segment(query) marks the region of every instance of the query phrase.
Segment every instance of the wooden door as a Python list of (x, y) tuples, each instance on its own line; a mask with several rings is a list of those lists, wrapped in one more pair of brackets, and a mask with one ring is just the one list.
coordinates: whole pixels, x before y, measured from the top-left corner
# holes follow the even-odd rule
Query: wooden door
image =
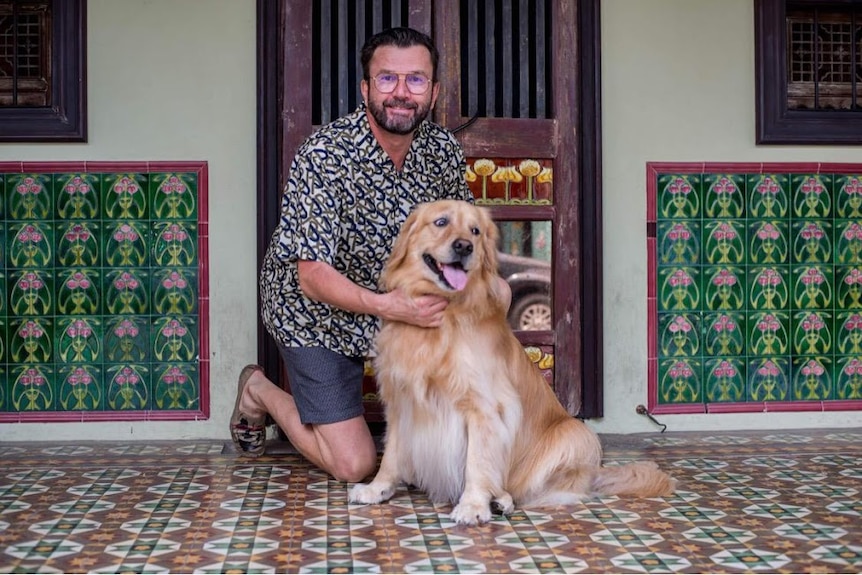
[[(597, 172), (589, 171), (592, 180), (581, 175), (583, 139), (577, 127), (584, 121), (579, 107), (580, 77), (578, 7), (586, 3), (585, 16), (597, 12), (598, 0), (583, 2), (512, 0), (443, 1), (417, 0), (356, 2), (287, 0), (281, 4), (259, 0), (260, 46), (265, 57), (261, 67), (262, 117), (275, 119), (276, 129), (261, 121), (262, 150), (259, 232), (260, 257), (277, 220), (279, 192), (296, 148), (317, 127), (355, 109), (359, 101), (359, 51), (366, 37), (387, 27), (407, 25), (430, 33), (440, 50), (440, 95), (432, 120), (455, 131), (468, 156), (468, 179), (479, 204), (488, 206), (500, 226), (513, 289), (513, 307), (526, 312), (510, 319), (516, 332), (570, 413), (591, 416), (601, 414), (599, 265), (592, 255), (584, 276), (583, 253), (596, 252), (601, 227), (593, 218), (586, 251), (581, 222), (584, 210), (597, 217), (597, 194), (582, 198), (579, 186), (596, 179)], [(270, 374), (281, 372), (277, 351), (261, 326), (260, 359)], [(367, 410), (371, 420), (381, 417), (369, 380)], [(590, 295), (589, 308), (580, 297), (585, 292)], [(592, 322), (585, 334), (585, 314)], [(593, 156), (598, 146), (588, 146)], [(271, 21), (282, 22), (278, 30)]]

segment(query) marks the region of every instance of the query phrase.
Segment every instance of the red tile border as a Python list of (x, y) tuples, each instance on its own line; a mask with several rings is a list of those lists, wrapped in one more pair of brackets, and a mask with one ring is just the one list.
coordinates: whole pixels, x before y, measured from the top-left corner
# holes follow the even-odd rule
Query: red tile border
[(652, 297), (647, 299), (648, 315), (647, 327), (649, 336), (648, 339), (648, 359), (658, 359), (658, 314), (657, 310), (658, 304), (656, 297)]
[(87, 412), (81, 421), (86, 422), (103, 422), (126, 421), (146, 421), (150, 419), (148, 410), (140, 411), (127, 411), (119, 412), (115, 411), (93, 412)]
[(706, 404), (707, 412), (710, 413), (722, 414), (739, 413), (747, 413), (766, 412), (766, 410), (763, 403), (757, 402), (742, 403), (734, 402), (729, 403), (712, 403)]
[[(120, 161), (116, 162), (108, 161), (88, 161), (86, 164), (86, 172), (118, 172), (141, 173), (150, 173), (149, 162), (131, 161)], [(179, 165), (185, 165), (181, 161)]]
[(46, 162), (22, 162), (22, 169), (24, 173), (63, 173), (86, 172), (86, 162), (65, 162), (50, 161)]
[(823, 407), (823, 411), (862, 411), (862, 400), (834, 400), (832, 401), (824, 402)]
[[(648, 382), (656, 382), (658, 377), (658, 361), (656, 357), (649, 357), (647, 360), (647, 366)], [(658, 404), (657, 389), (657, 385), (648, 385), (648, 406), (651, 407)], [(652, 414), (653, 410), (648, 409)]]
[[(647, 408), (651, 414), (700, 414), (707, 413), (707, 404), (680, 404), (674, 405), (653, 403)], [(649, 395), (657, 400), (657, 388), (656, 390), (656, 394)]]
[(656, 284), (657, 280), (657, 241), (655, 237), (647, 238), (648, 267), (647, 270), (648, 280), (647, 297), (652, 299), (657, 298), (657, 288)]
[(823, 411), (824, 402), (820, 401), (782, 401), (778, 402), (765, 402), (762, 404), (765, 412), (816, 412)]
[(0, 161), (0, 173), (23, 173), (23, 162), (4, 161)]

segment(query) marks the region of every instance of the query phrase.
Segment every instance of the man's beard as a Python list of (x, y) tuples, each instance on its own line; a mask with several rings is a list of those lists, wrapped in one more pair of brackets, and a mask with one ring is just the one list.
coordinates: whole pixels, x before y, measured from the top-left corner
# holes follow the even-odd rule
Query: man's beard
[[(418, 104), (410, 100), (405, 100), (393, 97), (386, 100), (382, 103), (378, 104), (372, 101), (368, 101), (368, 108), (372, 116), (380, 127), (386, 131), (400, 135), (405, 135), (414, 132), (419, 125), (427, 116), (430, 110), (430, 102), (425, 104)], [(399, 115), (390, 118), (387, 114), (386, 107), (396, 107), (414, 109), (414, 114), (412, 118)]]

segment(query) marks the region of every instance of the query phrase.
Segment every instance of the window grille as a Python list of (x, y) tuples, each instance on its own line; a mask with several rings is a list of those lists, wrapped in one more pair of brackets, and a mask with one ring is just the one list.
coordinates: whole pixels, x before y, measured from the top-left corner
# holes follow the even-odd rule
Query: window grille
[(368, 37), (386, 28), (408, 25), (409, 0), (369, 0), (356, 2), (343, 0), (316, 0), (313, 5), (312, 41), (313, 45), (312, 62), (313, 83), (312, 90), (312, 122), (316, 125), (325, 124), (354, 110), (360, 101), (359, 85), (362, 78), (362, 72), (359, 57), (362, 46)]
[[(461, 116), (517, 118), (551, 118), (551, 31), (553, 2), (549, 0), (475, 0), (460, 3)], [(382, 29), (395, 26), (407, 26), (411, 2), (407, 0), (370, 0), (355, 2), (343, 0), (314, 0), (312, 22), (312, 122), (316, 125), (324, 124), (355, 109), (359, 102), (361, 74), (359, 53), (366, 38)]]
[(9, 2), (0, 2), (0, 107), (43, 107), (51, 105), (51, 88), (50, 45), (49, 32), (51, 28), (51, 6), (49, 2), (25, 2), (17, 0)]
[(477, 0), (460, 3), (461, 63), (461, 115), (467, 117), (552, 118), (550, 106), (552, 58), (550, 52), (552, 2), (548, 0)]
[(788, 7), (786, 22), (788, 43), (788, 82), (787, 86), (788, 110), (861, 110), (860, 97), (862, 90), (862, 4), (854, 6), (833, 6), (826, 10), (809, 7)]

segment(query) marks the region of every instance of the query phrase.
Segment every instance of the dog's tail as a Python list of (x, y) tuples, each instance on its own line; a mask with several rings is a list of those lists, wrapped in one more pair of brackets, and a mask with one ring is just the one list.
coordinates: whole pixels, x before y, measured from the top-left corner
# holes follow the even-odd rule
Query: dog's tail
[(591, 487), (593, 492), (598, 495), (611, 495), (637, 497), (656, 497), (672, 495), (676, 485), (676, 480), (666, 473), (660, 470), (655, 462), (643, 461), (616, 466), (603, 466), (598, 469), (593, 477)]

